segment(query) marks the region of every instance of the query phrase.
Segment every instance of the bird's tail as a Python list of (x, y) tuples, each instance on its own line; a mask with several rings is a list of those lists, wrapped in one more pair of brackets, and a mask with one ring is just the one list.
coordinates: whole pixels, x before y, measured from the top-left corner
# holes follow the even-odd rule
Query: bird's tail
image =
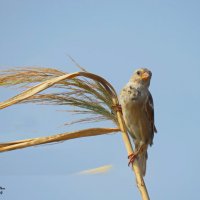
[(146, 149), (145, 151), (141, 152), (138, 156), (137, 158), (140, 170), (143, 176), (145, 176), (146, 172), (146, 163), (148, 156)]

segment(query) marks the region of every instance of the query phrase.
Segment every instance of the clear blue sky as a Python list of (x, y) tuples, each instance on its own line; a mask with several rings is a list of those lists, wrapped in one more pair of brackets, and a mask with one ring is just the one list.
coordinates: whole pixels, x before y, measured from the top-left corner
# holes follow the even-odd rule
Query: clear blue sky
[[(152, 70), (153, 74), (151, 85), (151, 91), (154, 97), (156, 121), (158, 133), (155, 137), (153, 147), (149, 149), (149, 155), (146, 181), (152, 200), (200, 199), (199, 188), (200, 151), (199, 146), (200, 136), (199, 132), (200, 72), (200, 3), (196, 0), (170, 0), (166, 1), (156, 0), (127, 0), (123, 1), (115, 0), (106, 1), (88, 0), (55, 0), (48, 1), (28, 0), (0, 0), (0, 69), (7, 69), (11, 67), (35, 66), (54, 67), (67, 72), (72, 72), (77, 70), (67, 57), (68, 53), (77, 60), (77, 62), (88, 70), (104, 77), (112, 83), (118, 92), (126, 83), (135, 69), (139, 67), (147, 67)], [(0, 186), (7, 188), (0, 199), (12, 200), (19, 199), (77, 200), (82, 199), (92, 200), (109, 199), (140, 199), (132, 172), (127, 166), (127, 155), (120, 134), (73, 140), (58, 144), (24, 149), (0, 154)], [(87, 125), (67, 127), (63, 126), (64, 122), (70, 121), (70, 115), (58, 111), (66, 108), (32, 105), (18, 105), (0, 111), (1, 126), (0, 124), (1, 141), (9, 141), (18, 139), (43, 136), (92, 126), (92, 124)], [(73, 174), (82, 170), (98, 167), (106, 164), (112, 164), (113, 168), (108, 174), (80, 176)], [(0, 88), (0, 102), (20, 92), (20, 90), (5, 88)], [(97, 126), (111, 126), (112, 124), (106, 122)]]

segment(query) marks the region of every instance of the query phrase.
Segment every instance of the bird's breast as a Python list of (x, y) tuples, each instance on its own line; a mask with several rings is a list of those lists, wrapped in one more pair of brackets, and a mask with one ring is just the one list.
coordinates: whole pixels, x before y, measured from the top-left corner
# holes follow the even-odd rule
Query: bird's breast
[(144, 140), (146, 144), (146, 142), (148, 138), (148, 124), (149, 124), (144, 107), (145, 102), (145, 98), (146, 96), (144, 92), (139, 90), (128, 87), (126, 87), (121, 93), (120, 98), (120, 102), (122, 107), (123, 115), (124, 120), (129, 132), (133, 138), (139, 141)]

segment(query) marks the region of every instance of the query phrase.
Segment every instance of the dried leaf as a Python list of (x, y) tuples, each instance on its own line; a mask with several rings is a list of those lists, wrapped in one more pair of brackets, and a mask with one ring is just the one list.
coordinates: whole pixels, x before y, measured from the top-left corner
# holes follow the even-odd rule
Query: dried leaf
[(105, 165), (100, 167), (87, 170), (84, 170), (76, 174), (81, 175), (89, 175), (106, 173), (110, 170), (112, 170), (110, 169), (114, 166), (110, 165)]
[(72, 139), (83, 137), (95, 136), (100, 135), (112, 133), (120, 131), (119, 128), (89, 128), (91, 129), (86, 129), (72, 132), (54, 135), (52, 136), (43, 137), (28, 139), (16, 141), (5, 143), (0, 143), (0, 152), (4, 152), (14, 150), (28, 147), (33, 146), (50, 143), (63, 141), (67, 140)]

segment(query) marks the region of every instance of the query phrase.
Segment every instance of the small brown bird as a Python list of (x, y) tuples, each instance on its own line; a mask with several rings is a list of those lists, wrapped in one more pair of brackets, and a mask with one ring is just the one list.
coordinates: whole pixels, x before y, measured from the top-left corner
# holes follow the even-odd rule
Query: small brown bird
[(148, 89), (149, 87), (152, 74), (147, 68), (142, 68), (135, 71), (133, 75), (129, 81), (122, 90), (120, 94), (119, 100), (122, 108), (123, 115), (127, 129), (135, 144), (135, 150), (134, 154), (128, 156), (130, 160), (129, 164), (134, 162), (135, 158), (137, 159), (142, 174), (145, 176), (146, 170), (147, 150), (148, 146), (153, 144), (154, 133), (157, 132), (156, 128), (154, 124), (154, 110), (153, 99)]

